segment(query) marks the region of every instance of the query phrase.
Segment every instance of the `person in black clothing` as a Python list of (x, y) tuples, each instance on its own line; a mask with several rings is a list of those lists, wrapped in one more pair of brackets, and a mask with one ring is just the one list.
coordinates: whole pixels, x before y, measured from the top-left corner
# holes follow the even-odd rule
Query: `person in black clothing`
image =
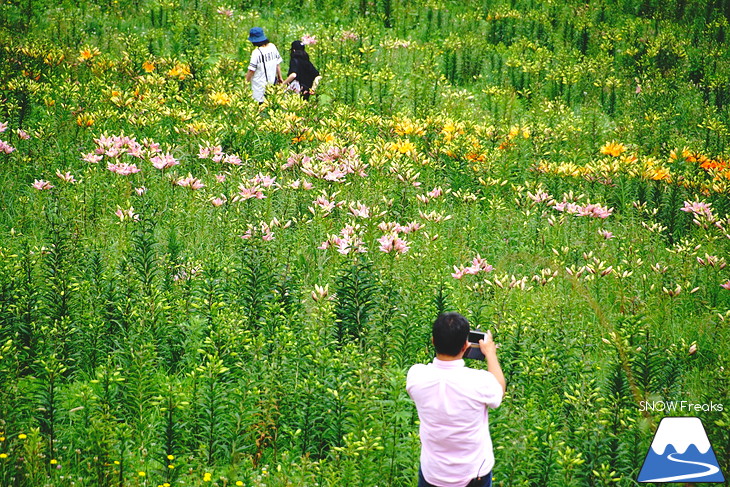
[(284, 81), (284, 84), (294, 91), (298, 92), (306, 101), (311, 94), (315, 92), (318, 83), (321, 77), (319, 72), (310, 61), (309, 56), (305, 49), (305, 45), (298, 40), (291, 43), (289, 71), (287, 77)]

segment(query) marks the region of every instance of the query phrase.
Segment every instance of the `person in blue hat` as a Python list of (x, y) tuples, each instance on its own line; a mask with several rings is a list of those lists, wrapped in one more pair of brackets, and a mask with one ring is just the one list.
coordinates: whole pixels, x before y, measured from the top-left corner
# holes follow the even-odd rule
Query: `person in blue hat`
[(248, 39), (255, 47), (252, 53), (247, 73), (245, 77), (246, 81), (251, 83), (252, 88), (253, 98), (260, 103), (264, 103), (266, 87), (269, 84), (281, 83), (282, 77), (280, 65), (282, 61), (279, 51), (274, 44), (269, 41), (261, 27), (254, 27), (250, 29)]

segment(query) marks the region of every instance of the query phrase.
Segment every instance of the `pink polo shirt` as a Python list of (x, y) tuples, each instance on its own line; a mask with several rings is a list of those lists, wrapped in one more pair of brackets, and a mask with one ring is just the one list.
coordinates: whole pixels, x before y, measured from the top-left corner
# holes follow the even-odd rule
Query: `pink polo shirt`
[(464, 487), (474, 478), (488, 474), (494, 466), (494, 457), (488, 422), (488, 408), (497, 408), (502, 401), (503, 391), (495, 376), (488, 371), (466, 368), (464, 360), (444, 361), (435, 358), (431, 364), (414, 364), (408, 371), (406, 389), (416, 405), (420, 421), (421, 455), (421, 470), (426, 481), (440, 487)]

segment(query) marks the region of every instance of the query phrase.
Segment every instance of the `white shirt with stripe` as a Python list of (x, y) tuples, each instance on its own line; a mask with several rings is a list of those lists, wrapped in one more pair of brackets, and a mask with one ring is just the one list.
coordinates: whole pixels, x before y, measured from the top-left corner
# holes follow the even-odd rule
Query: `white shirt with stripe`
[(275, 45), (271, 42), (266, 45), (254, 49), (251, 55), (251, 59), (248, 68), (249, 71), (255, 71), (251, 80), (253, 97), (257, 102), (263, 102), (267, 84), (274, 84), (276, 78), (277, 66), (283, 61)]

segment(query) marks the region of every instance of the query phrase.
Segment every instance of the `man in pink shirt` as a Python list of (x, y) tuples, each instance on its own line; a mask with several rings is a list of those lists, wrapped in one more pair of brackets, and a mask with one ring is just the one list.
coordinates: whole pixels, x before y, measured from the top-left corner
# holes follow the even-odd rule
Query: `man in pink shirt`
[(432, 339), (437, 355), (431, 364), (414, 364), (408, 372), (406, 389), (416, 405), (420, 421), (421, 452), (418, 487), (490, 487), (494, 457), (488, 422), (488, 409), (499, 407), (506, 389), (506, 382), (497, 358), (496, 347), (489, 331), (484, 340), (479, 340), (479, 347), (487, 363), (488, 371), (467, 368), (462, 357), (468, 348), (469, 322), (459, 313), (443, 313), (433, 323)]

